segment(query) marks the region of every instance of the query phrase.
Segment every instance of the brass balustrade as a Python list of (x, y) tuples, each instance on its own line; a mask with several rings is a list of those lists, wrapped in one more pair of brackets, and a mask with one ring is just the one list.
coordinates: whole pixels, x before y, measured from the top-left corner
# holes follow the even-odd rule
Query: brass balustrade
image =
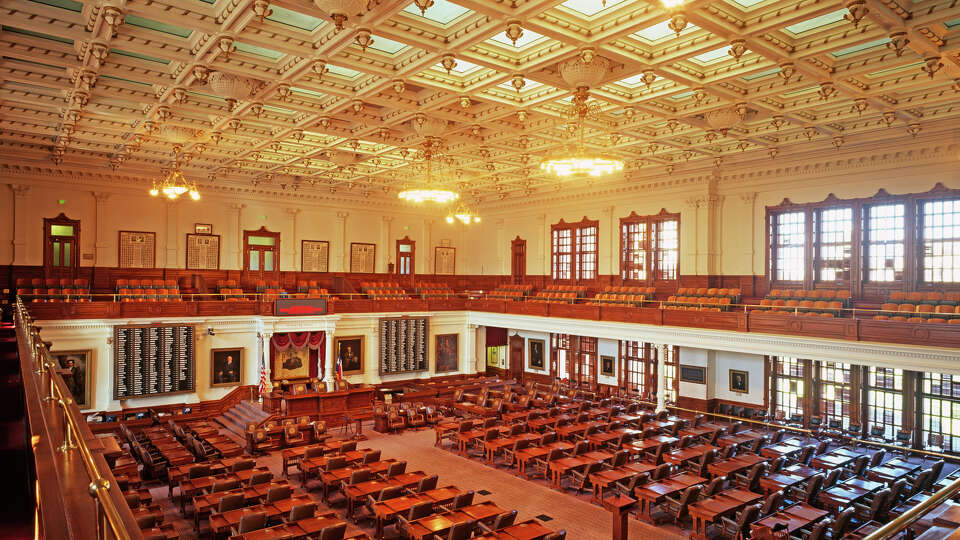
[[(112, 473), (108, 470), (102, 472), (82, 433), (91, 435), (85, 423), (81, 421), (82, 416), (57, 368), (23, 304), (18, 297), (15, 308), (15, 316), (18, 340), (25, 340), (27, 346), (22, 348), (20, 352), (29, 351), (29, 362), (35, 369), (31, 372), (24, 370), (23, 377), (35, 377), (38, 390), (46, 388), (43, 403), (53, 405), (53, 411), (44, 407), (43, 414), (60, 415), (58, 423), (63, 425), (62, 441), (52, 459), (62, 459), (64, 463), (71, 461), (74, 450), (79, 456), (89, 480), (88, 491), (96, 506), (96, 523), (97, 539), (113, 538), (127, 540), (142, 538), (129, 509), (125, 507), (126, 521), (121, 515), (120, 510), (110, 494), (115, 490)], [(43, 497), (42, 491), (37, 495), (42, 503)], [(47, 377), (48, 384), (44, 385), (43, 376)]]

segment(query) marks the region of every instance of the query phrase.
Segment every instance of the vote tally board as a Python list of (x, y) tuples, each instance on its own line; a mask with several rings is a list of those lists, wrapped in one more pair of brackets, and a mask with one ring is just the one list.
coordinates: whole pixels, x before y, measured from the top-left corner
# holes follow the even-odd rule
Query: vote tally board
[(115, 359), (114, 399), (160, 394), (195, 391), (195, 329), (191, 325), (153, 325), (121, 326), (115, 327), (114, 349)]
[(427, 334), (428, 322), (426, 318), (401, 318), (397, 319), (379, 319), (379, 339), (380, 349), (379, 374), (390, 374), (423, 371), (428, 370), (427, 359)]

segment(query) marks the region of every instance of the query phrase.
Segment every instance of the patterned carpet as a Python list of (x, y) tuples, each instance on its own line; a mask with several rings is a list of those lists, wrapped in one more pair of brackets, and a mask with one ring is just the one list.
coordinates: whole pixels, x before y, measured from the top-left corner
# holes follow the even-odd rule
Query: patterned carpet
[[(585, 540), (610, 538), (612, 533), (612, 514), (591, 501), (589, 492), (578, 496), (571, 490), (562, 493), (549, 487), (544, 480), (528, 481), (513, 474), (511, 470), (489, 467), (478, 460), (461, 457), (452, 452), (434, 447), (434, 435), (432, 430), (410, 431), (395, 435), (384, 435), (374, 432), (365, 426), (364, 432), (370, 439), (360, 443), (361, 448), (381, 449), (384, 457), (408, 461), (408, 471), (421, 470), (430, 474), (439, 474), (440, 486), (451, 485), (477, 491), (476, 502), (491, 501), (505, 509), (518, 509), (518, 521), (534, 518), (541, 518), (545, 526), (555, 530), (566, 529), (568, 539)], [(182, 540), (199, 538), (193, 527), (192, 517), (183, 517), (179, 510), (179, 501), (168, 500), (166, 485), (148, 485), (156, 502), (163, 506), (166, 522), (175, 523)], [(631, 518), (629, 531), (631, 539), (667, 539), (688, 537), (689, 529), (683, 531), (673, 526), (652, 527)], [(257, 465), (267, 465), (278, 478), (281, 472), (281, 458), (279, 452), (266, 456), (258, 457)], [(349, 521), (347, 535), (362, 531), (373, 535), (373, 522), (366, 520), (357, 525)], [(346, 514), (342, 502), (331, 508), (342, 517)], [(327, 511), (320, 499), (319, 490), (311, 492), (321, 509)], [(299, 479), (292, 481), (294, 487), (299, 488)], [(394, 532), (391, 526), (387, 532), (388, 537)], [(205, 532), (202, 537), (210, 538)], [(490, 494), (480, 494), (481, 490)]]

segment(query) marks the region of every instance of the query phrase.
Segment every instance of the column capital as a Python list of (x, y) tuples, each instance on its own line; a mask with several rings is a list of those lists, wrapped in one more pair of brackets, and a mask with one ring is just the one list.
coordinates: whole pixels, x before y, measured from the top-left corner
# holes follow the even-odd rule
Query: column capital
[(614, 210), (615, 210), (615, 206), (611, 205), (612, 206), (606, 206), (601, 209), (601, 213), (612, 215)]
[(692, 197), (685, 200), (684, 203), (688, 208), (695, 209), (699, 208), (703, 202), (703, 197)]
[(713, 207), (721, 205), (725, 198), (723, 195), (713, 194), (709, 194), (701, 198), (701, 203), (708, 207)]
[(499, 228), (503, 228), (505, 225), (505, 220), (501, 218), (496, 220), (495, 223)]
[(394, 217), (392, 216), (381, 216), (381, 220), (385, 223), (390, 223), (394, 221)]
[(30, 191), (31, 187), (30, 185), (22, 184), (9, 184), (15, 198), (24, 198), (28, 196)]
[(741, 201), (745, 204), (752, 204), (756, 200), (757, 196), (757, 192), (746, 192), (739, 195)]
[(239, 211), (245, 208), (246, 208), (246, 204), (240, 203), (229, 203), (229, 208), (233, 210)]
[(344, 220), (349, 216), (349, 212), (343, 211), (338, 211), (336, 215), (338, 219)]
[(110, 198), (111, 193), (107, 192), (92, 191), (91, 193), (95, 200), (99, 203), (104, 202)]
[(285, 212), (295, 217), (295, 216), (301, 212), (301, 208), (285, 208)]

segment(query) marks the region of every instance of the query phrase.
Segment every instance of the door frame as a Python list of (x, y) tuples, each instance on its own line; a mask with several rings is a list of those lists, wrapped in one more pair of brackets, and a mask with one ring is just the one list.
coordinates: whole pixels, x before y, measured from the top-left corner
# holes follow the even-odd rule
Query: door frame
[[(50, 278), (55, 277), (59, 278), (68, 277), (75, 278), (78, 270), (80, 259), (80, 243), (81, 221), (68, 218), (62, 211), (58, 216), (51, 218), (43, 218), (43, 268), (44, 276)], [(52, 262), (53, 254), (53, 236), (50, 232), (53, 225), (66, 225), (74, 227), (74, 233), (72, 237), (73, 248), (71, 252), (71, 264), (54, 267)]]
[[(243, 272), (248, 281), (251, 279), (251, 275), (255, 272), (260, 275), (268, 275), (272, 274), (272, 279), (279, 279), (280, 253), (280, 232), (270, 232), (265, 226), (261, 226), (258, 230), (243, 230)], [(262, 270), (255, 271), (251, 271), (249, 267), (249, 259), (251, 248), (249, 244), (249, 236), (265, 236), (274, 238), (274, 243), (273, 247), (274, 255), (274, 263), (272, 271), (266, 271)]]

